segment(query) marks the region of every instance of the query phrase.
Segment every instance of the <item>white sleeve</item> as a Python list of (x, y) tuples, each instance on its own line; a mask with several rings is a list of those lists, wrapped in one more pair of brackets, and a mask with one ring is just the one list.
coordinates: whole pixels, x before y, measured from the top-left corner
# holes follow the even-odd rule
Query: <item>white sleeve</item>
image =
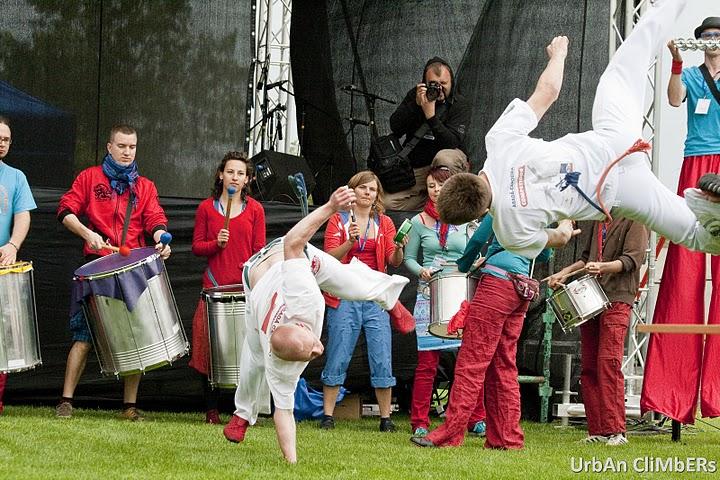
[(528, 258), (536, 258), (546, 246), (548, 241), (548, 236), (546, 230), (542, 228), (537, 229), (523, 228), (522, 219), (516, 219), (515, 224), (516, 228), (512, 229), (506, 228), (496, 221), (497, 217), (493, 217), (493, 229), (499, 243), (507, 250), (515, 254)]
[(285, 361), (271, 355), (268, 360), (265, 372), (266, 378), (275, 407), (281, 409), (290, 410), (294, 410), (294, 396), (298, 381), (302, 373), (309, 362)]
[(537, 127), (538, 121), (536, 114), (525, 101), (515, 98), (507, 107), (486, 135), (486, 147), (488, 154), (488, 159), (492, 158), (494, 153), (499, 150), (507, 148), (507, 142), (520, 137), (525, 137)]

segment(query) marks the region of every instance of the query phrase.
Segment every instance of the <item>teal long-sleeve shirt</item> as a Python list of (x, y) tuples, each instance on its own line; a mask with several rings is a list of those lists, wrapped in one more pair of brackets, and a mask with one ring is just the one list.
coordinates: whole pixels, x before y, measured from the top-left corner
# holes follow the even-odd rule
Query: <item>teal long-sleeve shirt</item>
[[(492, 224), (492, 218), (488, 213), (484, 218), (468, 243), (463, 254), (457, 261), (459, 270), (463, 272), (468, 272), (479, 255), (482, 246), (486, 244), (492, 235), (493, 239), (486, 253), (486, 264), (491, 265), (511, 273), (529, 275), (530, 264), (532, 260), (510, 252), (504, 249), (493, 235)], [(546, 248), (537, 256), (536, 261), (540, 263), (547, 262), (551, 257), (554, 250), (550, 248)], [(498, 277), (503, 278), (503, 274), (482, 268), (481, 271)]]
[[(441, 248), (435, 224), (429, 225), (424, 225), (420, 213), (411, 219), (412, 228), (409, 234), (409, 240), (404, 250), (405, 264), (412, 273), (419, 276), (421, 269), (431, 267), (436, 256), (441, 255), (444, 260), (454, 262), (462, 255), (465, 250), (467, 242), (467, 223), (459, 226), (450, 225), (445, 251)], [(418, 261), (419, 250), (422, 249), (422, 266)]]

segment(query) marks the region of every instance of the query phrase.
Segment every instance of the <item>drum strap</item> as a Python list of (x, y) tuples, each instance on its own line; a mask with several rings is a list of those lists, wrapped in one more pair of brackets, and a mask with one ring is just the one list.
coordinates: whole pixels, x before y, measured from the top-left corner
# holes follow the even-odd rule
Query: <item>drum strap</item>
[(218, 287), (219, 285), (211, 271), (210, 267), (209, 266), (206, 270), (209, 280), (210, 280), (214, 287)]
[(129, 196), (125, 214), (125, 216), (121, 238), (119, 246), (125, 245), (127, 234), (132, 213), (133, 204), (135, 200), (135, 195), (131, 189), (129, 189)]

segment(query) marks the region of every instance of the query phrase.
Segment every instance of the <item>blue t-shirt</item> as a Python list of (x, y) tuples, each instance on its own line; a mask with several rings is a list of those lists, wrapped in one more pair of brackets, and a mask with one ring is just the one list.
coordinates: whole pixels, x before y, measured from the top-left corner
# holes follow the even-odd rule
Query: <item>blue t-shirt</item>
[[(684, 156), (690, 156), (716, 154), (720, 154), (720, 105), (711, 92), (699, 68), (696, 66), (683, 69), (681, 79), (686, 88), (687, 96), (686, 100), (687, 106), (687, 133)], [(696, 114), (698, 99), (710, 99), (710, 106), (707, 114)], [(720, 83), (716, 83), (720, 90)]]
[(12, 231), (14, 214), (35, 209), (36, 205), (25, 176), (21, 171), (9, 166), (0, 160), (0, 245), (4, 245), (9, 241)]
[[(506, 250), (502, 247), (494, 236), (493, 239), (486, 253), (486, 264), (494, 266), (507, 272), (525, 275), (529, 275), (531, 260)], [(464, 253), (457, 261), (459, 270), (467, 272), (478, 257), (481, 247), (490, 239), (493, 234), (492, 225), (492, 217), (487, 213), (468, 243)], [(547, 262), (551, 257), (553, 250), (550, 248), (544, 248), (535, 260), (539, 263)], [(491, 270), (481, 269), (482, 272), (501, 278), (505, 277), (504, 274)]]

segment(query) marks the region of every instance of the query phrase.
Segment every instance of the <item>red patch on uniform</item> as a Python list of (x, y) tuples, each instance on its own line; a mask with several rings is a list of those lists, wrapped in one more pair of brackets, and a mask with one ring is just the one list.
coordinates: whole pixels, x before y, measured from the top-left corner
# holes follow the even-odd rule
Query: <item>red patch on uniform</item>
[(314, 256), (311, 261), (311, 270), (314, 276), (315, 275), (316, 275), (321, 267), (320, 260), (318, 256)]
[(517, 182), (518, 190), (519, 202), (522, 207), (527, 207), (528, 203), (527, 193), (525, 183), (525, 167), (524, 165), (518, 168), (518, 175)]

